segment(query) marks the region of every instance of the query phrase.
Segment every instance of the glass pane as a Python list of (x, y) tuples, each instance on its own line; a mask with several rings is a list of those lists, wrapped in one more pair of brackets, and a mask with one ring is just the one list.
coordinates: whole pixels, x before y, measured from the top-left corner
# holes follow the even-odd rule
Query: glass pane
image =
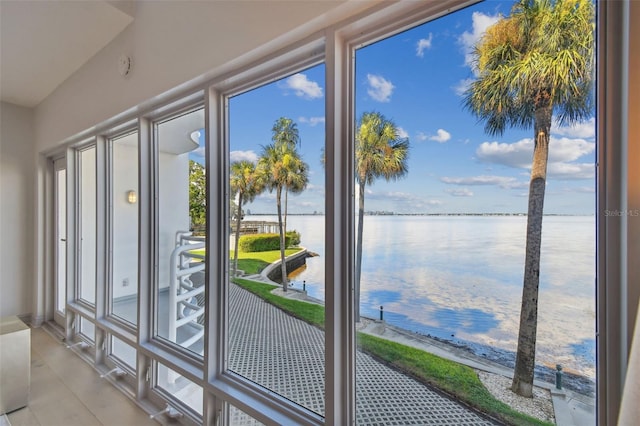
[(80, 272), (79, 297), (89, 303), (95, 304), (96, 254), (96, 151), (95, 146), (80, 152), (80, 190), (79, 194), (80, 200), (80, 237), (79, 241), (80, 249)]
[(158, 210), (159, 214), (158, 235), (158, 249), (157, 318), (157, 335), (199, 354), (203, 355), (204, 317), (204, 251), (205, 241), (202, 235), (205, 225), (205, 198), (204, 113), (201, 108), (157, 125), (158, 169)]
[(90, 321), (82, 317), (80, 317), (80, 333), (92, 342), (96, 341), (95, 340), (95, 328), (94, 324)]
[(263, 424), (246, 413), (238, 408), (230, 404), (225, 404), (228, 409), (228, 424), (231, 426), (262, 426)]
[(137, 324), (138, 275), (138, 204), (137, 200), (138, 188), (138, 133), (134, 132), (126, 136), (113, 140), (111, 144), (112, 214), (112, 313), (134, 324)]
[(57, 233), (56, 237), (57, 245), (56, 254), (57, 258), (56, 263), (56, 309), (59, 313), (64, 314), (66, 305), (66, 237), (67, 239), (66, 225), (66, 169), (56, 170), (56, 217)]
[(192, 409), (201, 416), (203, 412), (203, 389), (186, 378), (180, 375), (173, 370), (160, 363), (157, 363), (157, 387), (162, 389), (174, 398)]
[(111, 336), (111, 356), (112, 356), (131, 368), (134, 372), (136, 368), (136, 352), (135, 348), (119, 339), (114, 336)]
[[(324, 243), (324, 176), (323, 157), (325, 140), (323, 83), (325, 70), (323, 64), (229, 99), (230, 169), (229, 249), (231, 281), (229, 291), (229, 369), (319, 414), (324, 415), (324, 305), (324, 272), (323, 267)], [(280, 300), (297, 299), (286, 309), (275, 306)], [(265, 303), (261, 297), (271, 298)]]
[[(474, 404), (471, 392), (485, 393), (488, 402), (491, 398), (467, 359), (474, 358), (508, 375), (513, 375), (517, 351), (524, 276), (528, 202), (534, 145), (533, 116), (530, 126), (507, 128), (498, 135), (488, 134), (466, 103), (474, 101), (465, 90), (481, 91), (484, 87), (470, 83), (486, 77), (475, 69), (474, 48), (483, 35), (509, 38), (508, 31), (490, 33), (485, 30), (511, 12), (513, 2), (482, 2), (355, 51), (355, 165), (356, 183), (355, 214), (357, 221), (354, 240), (358, 343), (356, 365), (357, 423), (422, 424), (436, 421), (444, 410), (456, 414), (459, 423), (484, 421), (455, 400)], [(560, 126), (554, 118), (547, 131), (550, 136), (540, 258), (535, 347), (535, 377), (553, 383), (556, 363), (574, 372), (563, 377), (564, 386), (593, 397), (595, 372), (595, 309), (594, 122), (592, 113), (574, 127)], [(433, 392), (425, 382), (457, 397), (450, 400)], [(550, 403), (550, 395), (546, 390), (541, 398)], [(512, 105), (511, 113), (523, 112)]]

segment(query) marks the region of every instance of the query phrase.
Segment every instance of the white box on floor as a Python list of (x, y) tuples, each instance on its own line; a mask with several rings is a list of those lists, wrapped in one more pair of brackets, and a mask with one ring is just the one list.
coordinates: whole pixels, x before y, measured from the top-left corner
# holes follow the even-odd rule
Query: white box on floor
[(30, 329), (17, 316), (1, 318), (0, 324), (0, 415), (27, 406), (30, 386)]

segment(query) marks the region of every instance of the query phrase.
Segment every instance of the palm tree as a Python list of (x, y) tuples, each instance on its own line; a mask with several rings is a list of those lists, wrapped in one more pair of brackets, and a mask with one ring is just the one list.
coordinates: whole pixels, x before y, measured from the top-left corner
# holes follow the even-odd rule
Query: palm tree
[(231, 191), (238, 195), (236, 222), (236, 228), (234, 246), (234, 260), (233, 275), (235, 276), (237, 270), (238, 260), (238, 247), (240, 234), (242, 214), (242, 205), (252, 201), (258, 195), (263, 191), (265, 186), (261, 175), (257, 173), (255, 164), (249, 161), (244, 160), (233, 162), (230, 167), (230, 183)]
[(495, 23), (478, 42), (474, 50), (477, 78), (465, 93), (465, 104), (485, 125), (485, 131), (492, 135), (501, 135), (507, 127), (534, 128), (534, 148), (529, 193), (524, 278), (518, 344), (512, 391), (523, 396), (531, 397), (534, 374), (541, 236), (550, 129), (554, 113), (559, 124), (570, 124), (592, 116), (592, 87), (594, 56), (594, 6), (591, 0), (521, 0), (512, 7), (511, 15)]
[(288, 199), (288, 193), (299, 194), (305, 190), (308, 183), (308, 165), (302, 161), (297, 165), (297, 169), (290, 170), (287, 174), (285, 185), (284, 213), (283, 222), (283, 232), (286, 237), (287, 231), (287, 221)]
[(196, 161), (189, 160), (189, 210), (191, 225), (191, 229), (197, 229), (202, 232), (202, 228), (206, 223), (206, 175), (204, 166)]
[(355, 301), (355, 318), (358, 322), (360, 318), (360, 285), (362, 254), (365, 187), (372, 184), (377, 178), (382, 177), (387, 181), (394, 180), (404, 176), (408, 171), (408, 162), (409, 142), (407, 138), (399, 138), (398, 129), (392, 121), (387, 119), (381, 114), (377, 112), (364, 112), (360, 119), (356, 136), (355, 159), (355, 174), (359, 189), (358, 223), (356, 253)]
[(289, 145), (285, 143), (276, 143), (263, 147), (262, 154), (258, 162), (259, 173), (263, 176), (267, 188), (271, 191), (275, 190), (277, 207), (280, 242), (281, 267), (283, 290), (287, 292), (288, 284), (285, 256), (285, 237), (282, 218), (282, 190), (288, 186), (297, 188), (301, 191), (305, 188), (308, 182), (308, 166), (301, 158), (295, 149), (290, 149)]
[[(277, 144), (285, 145), (290, 149), (294, 149), (301, 144), (297, 124), (292, 119), (284, 117), (280, 117), (274, 124), (272, 128), (272, 141)], [(285, 185), (284, 215), (283, 224), (284, 233), (286, 236), (287, 222), (288, 198), (288, 193), (290, 189), (293, 193), (299, 193), (305, 188), (299, 189)]]

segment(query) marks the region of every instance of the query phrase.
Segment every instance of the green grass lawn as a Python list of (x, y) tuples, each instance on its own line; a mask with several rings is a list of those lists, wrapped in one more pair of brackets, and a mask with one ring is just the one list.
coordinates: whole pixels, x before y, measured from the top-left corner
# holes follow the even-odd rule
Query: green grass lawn
[[(255, 252), (246, 252), (239, 251), (238, 258), (238, 269), (243, 271), (247, 274), (257, 274), (270, 264), (280, 259), (280, 250), (271, 250), (273, 251)], [(302, 249), (295, 247), (297, 248), (290, 248), (285, 250), (285, 257), (298, 252)], [(192, 253), (204, 255), (206, 250), (200, 249), (198, 250), (193, 250)], [(230, 258), (232, 261), (234, 257), (234, 253), (231, 249), (230, 254)]]
[[(526, 426), (551, 424), (520, 413), (494, 398), (483, 385), (474, 370), (466, 366), (437, 356), (424, 351), (374, 336), (358, 332), (357, 336), (358, 346), (361, 350), (425, 383), (429, 384), (475, 408), (510, 425)], [(276, 286), (238, 278), (234, 282), (249, 291), (298, 318), (318, 327), (324, 328), (324, 306), (280, 297), (270, 293)]]
[(296, 300), (280, 297), (272, 294), (271, 291), (278, 287), (276, 286), (239, 278), (235, 278), (234, 282), (249, 291), (266, 301), (282, 309), (292, 315), (313, 325), (324, 328), (324, 318), (325, 320), (324, 306)]

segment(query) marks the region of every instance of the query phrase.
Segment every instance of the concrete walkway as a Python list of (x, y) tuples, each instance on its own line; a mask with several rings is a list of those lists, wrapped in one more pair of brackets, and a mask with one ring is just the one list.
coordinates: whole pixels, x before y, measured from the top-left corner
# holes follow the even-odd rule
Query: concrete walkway
[[(512, 378), (513, 370), (474, 354), (466, 350), (449, 344), (371, 319), (363, 318), (358, 325), (358, 331), (380, 337), (422, 350), (459, 363), (475, 369)], [(536, 380), (533, 385), (550, 390), (557, 426), (595, 426), (595, 399), (566, 389), (557, 390), (553, 384), (544, 381)], [(275, 289), (272, 293), (288, 298), (322, 304), (322, 301), (308, 297), (305, 293), (297, 289), (291, 289), (286, 294), (280, 289)], [(247, 278), (276, 285), (265, 277), (260, 275), (256, 275)]]
[[(325, 340), (323, 331), (291, 316), (247, 291), (233, 284), (230, 286), (229, 347), (229, 366), (231, 370), (315, 412), (324, 415), (324, 375)], [(404, 426), (409, 425), (489, 425), (494, 424), (466, 407), (407, 376), (378, 362), (366, 354), (358, 352), (356, 356), (356, 413), (358, 425)], [(231, 412), (233, 425), (253, 425), (255, 421), (237, 410)]]
[[(474, 369), (513, 378), (513, 370), (479, 356), (475, 355), (467, 350), (451, 345), (377, 321), (364, 319), (362, 326), (359, 331), (397, 342), (409, 346), (414, 347), (450, 360), (466, 365)], [(595, 426), (595, 399), (566, 389), (557, 390), (553, 384), (535, 379), (534, 385), (549, 390), (552, 397), (556, 422), (560, 426)]]

